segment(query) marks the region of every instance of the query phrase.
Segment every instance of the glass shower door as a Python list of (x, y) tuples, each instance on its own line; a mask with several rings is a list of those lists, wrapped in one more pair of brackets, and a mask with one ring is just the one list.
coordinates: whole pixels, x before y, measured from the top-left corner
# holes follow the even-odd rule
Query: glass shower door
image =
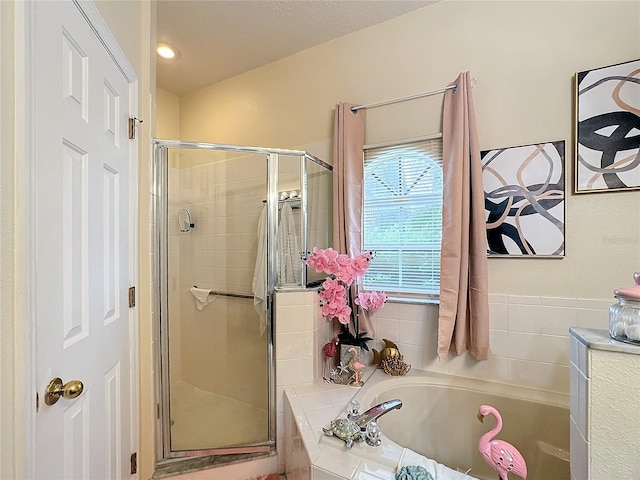
[(202, 148), (181, 148), (166, 148), (166, 205), (161, 217), (166, 224), (168, 246), (163, 263), (166, 267), (165, 320), (161, 325), (166, 331), (161, 340), (166, 351), (163, 376), (165, 383), (163, 404), (165, 457), (193, 456), (194, 452), (215, 454), (269, 451), (274, 442), (269, 405), (269, 333), (265, 328), (267, 312), (263, 304), (254, 305), (254, 276), (260, 276), (256, 264), (260, 243), (258, 228), (263, 216), (263, 201), (267, 194), (267, 155)]

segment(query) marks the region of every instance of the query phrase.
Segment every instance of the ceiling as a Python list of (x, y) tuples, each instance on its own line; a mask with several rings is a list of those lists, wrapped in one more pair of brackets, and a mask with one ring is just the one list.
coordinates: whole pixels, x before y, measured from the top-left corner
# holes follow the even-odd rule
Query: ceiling
[(157, 86), (178, 96), (248, 71), (308, 48), (388, 20), (433, 3), (438, 0), (199, 0), (157, 0), (157, 41), (171, 44), (179, 50), (179, 56), (171, 61), (157, 58)]

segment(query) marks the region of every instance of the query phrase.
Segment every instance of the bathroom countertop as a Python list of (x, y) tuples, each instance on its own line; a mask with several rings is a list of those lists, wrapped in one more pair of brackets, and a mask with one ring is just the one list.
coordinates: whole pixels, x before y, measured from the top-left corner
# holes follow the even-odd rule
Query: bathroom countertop
[(574, 337), (589, 348), (593, 349), (640, 355), (640, 345), (636, 345), (618, 341), (610, 337), (607, 330), (584, 328), (578, 328), (572, 327), (570, 330), (570, 335)]

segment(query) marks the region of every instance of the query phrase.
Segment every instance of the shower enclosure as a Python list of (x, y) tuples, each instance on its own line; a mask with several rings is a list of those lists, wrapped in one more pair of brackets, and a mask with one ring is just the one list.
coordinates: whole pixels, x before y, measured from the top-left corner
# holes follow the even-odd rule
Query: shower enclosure
[(154, 140), (155, 239), (157, 256), (155, 277), (157, 281), (156, 336), (157, 344), (156, 373), (158, 417), (157, 454), (159, 468), (184, 463), (186, 468), (195, 461), (217, 463), (223, 458), (234, 460), (273, 453), (275, 448), (275, 372), (272, 307), (274, 288), (302, 288), (315, 281), (315, 272), (308, 272), (299, 255), (314, 246), (327, 247), (331, 240), (331, 167), (305, 151), (269, 149), (189, 142)]

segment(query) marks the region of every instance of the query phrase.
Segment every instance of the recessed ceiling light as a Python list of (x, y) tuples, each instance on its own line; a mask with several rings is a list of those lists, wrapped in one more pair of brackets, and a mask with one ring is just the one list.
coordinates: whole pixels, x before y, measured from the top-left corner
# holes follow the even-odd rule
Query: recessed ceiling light
[(168, 59), (174, 59), (177, 55), (177, 49), (171, 45), (166, 43), (158, 43), (156, 50), (158, 55), (163, 58)]

